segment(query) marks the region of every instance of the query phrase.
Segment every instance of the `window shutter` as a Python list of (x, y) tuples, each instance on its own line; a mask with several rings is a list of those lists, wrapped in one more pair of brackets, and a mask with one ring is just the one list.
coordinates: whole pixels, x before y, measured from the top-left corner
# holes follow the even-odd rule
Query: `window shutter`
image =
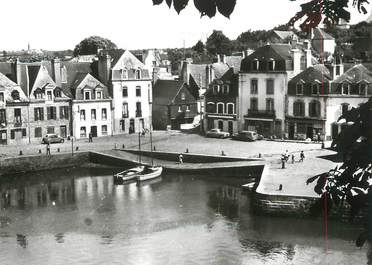
[(15, 131), (13, 130), (11, 130), (11, 139), (15, 139)]
[(26, 137), (27, 133), (26, 135), (26, 129), (22, 129), (22, 136), (25, 137)]
[(34, 120), (37, 121), (38, 119), (37, 112), (37, 108), (34, 108)]
[(47, 107), (47, 119), (50, 120), (51, 118), (51, 107)]

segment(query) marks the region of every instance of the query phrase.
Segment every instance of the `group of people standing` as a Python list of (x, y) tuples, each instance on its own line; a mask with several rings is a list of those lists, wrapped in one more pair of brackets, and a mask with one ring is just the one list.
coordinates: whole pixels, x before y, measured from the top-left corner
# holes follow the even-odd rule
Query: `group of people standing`
[[(282, 156), (282, 160), (285, 160), (283, 161), (288, 162), (289, 158), (291, 157), (291, 160), (292, 164), (295, 163), (295, 155), (293, 152), (291, 156), (289, 153), (287, 149), (286, 151)], [(300, 157), (299, 162), (303, 162), (305, 158), (304, 151), (301, 151), (300, 153)]]

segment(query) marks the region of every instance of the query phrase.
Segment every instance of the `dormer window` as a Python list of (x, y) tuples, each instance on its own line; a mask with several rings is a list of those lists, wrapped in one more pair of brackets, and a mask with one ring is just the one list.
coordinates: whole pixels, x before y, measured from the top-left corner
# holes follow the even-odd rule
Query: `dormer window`
[(254, 59), (252, 63), (252, 68), (255, 72), (256, 71), (259, 69), (259, 63), (258, 59)]
[(275, 60), (271, 58), (270, 59), (268, 62), (268, 70), (270, 71), (274, 71), (275, 69)]
[(54, 91), (55, 95), (55, 97), (61, 97), (62, 96), (61, 89), (60, 88), (56, 88)]
[(213, 88), (213, 94), (217, 94), (219, 89), (219, 86), (218, 85), (214, 85)]
[(19, 92), (17, 90), (13, 90), (11, 93), (11, 96), (13, 100), (19, 100), (20, 98)]
[(223, 85), (223, 94), (229, 94), (229, 85)]
[(319, 84), (318, 83), (314, 83), (313, 85), (312, 83), (312, 95), (319, 95), (320, 93), (319, 88)]
[(42, 99), (43, 97), (43, 93), (41, 89), (39, 88), (38, 87), (35, 91), (35, 98), (38, 99)]
[(303, 90), (304, 86), (303, 83), (297, 83), (296, 88), (296, 95), (303, 95), (303, 92), (304, 88)]
[(367, 84), (363, 82), (359, 84), (359, 95), (365, 96), (367, 91)]
[(51, 101), (52, 99), (52, 92), (53, 91), (49, 90), (47, 92), (47, 100)]
[(123, 71), (122, 69), (122, 79), (128, 79), (128, 72), (125, 68)]
[(4, 92), (0, 92), (0, 102), (5, 102), (4, 97)]
[(184, 92), (182, 92), (181, 95), (181, 100), (185, 100), (186, 98), (186, 96)]
[(181, 106), (178, 106), (178, 112), (182, 112), (182, 110)]
[(186, 105), (186, 112), (190, 112), (190, 105)]
[(136, 79), (141, 79), (141, 71), (140, 70), (136, 70)]
[(347, 83), (343, 83), (342, 86), (342, 94), (345, 95), (349, 95), (350, 89), (350, 85)]
[(85, 91), (84, 94), (84, 99), (86, 100), (90, 100), (91, 97), (90, 93), (91, 95), (90, 91)]

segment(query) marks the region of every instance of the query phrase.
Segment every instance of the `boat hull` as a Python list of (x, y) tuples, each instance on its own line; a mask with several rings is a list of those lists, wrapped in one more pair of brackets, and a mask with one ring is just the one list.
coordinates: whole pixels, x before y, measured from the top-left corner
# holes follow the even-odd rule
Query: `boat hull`
[(154, 172), (144, 173), (137, 175), (137, 180), (140, 181), (144, 181), (153, 179), (158, 177), (161, 176), (163, 169), (162, 167), (152, 167), (154, 168), (148, 168)]

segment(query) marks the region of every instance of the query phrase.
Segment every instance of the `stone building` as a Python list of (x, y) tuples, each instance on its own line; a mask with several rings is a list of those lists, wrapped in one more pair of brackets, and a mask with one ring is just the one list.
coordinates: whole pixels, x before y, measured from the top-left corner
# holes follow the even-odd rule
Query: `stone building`
[(136, 58), (132, 53), (127, 50), (116, 49), (114, 50), (102, 50), (99, 55), (98, 68), (98, 77), (101, 82), (109, 88), (110, 94), (113, 100), (113, 111), (112, 115), (113, 123), (113, 134), (131, 133), (140, 132), (144, 129), (149, 129), (151, 124), (152, 83), (151, 77), (148, 70), (143, 63)]

